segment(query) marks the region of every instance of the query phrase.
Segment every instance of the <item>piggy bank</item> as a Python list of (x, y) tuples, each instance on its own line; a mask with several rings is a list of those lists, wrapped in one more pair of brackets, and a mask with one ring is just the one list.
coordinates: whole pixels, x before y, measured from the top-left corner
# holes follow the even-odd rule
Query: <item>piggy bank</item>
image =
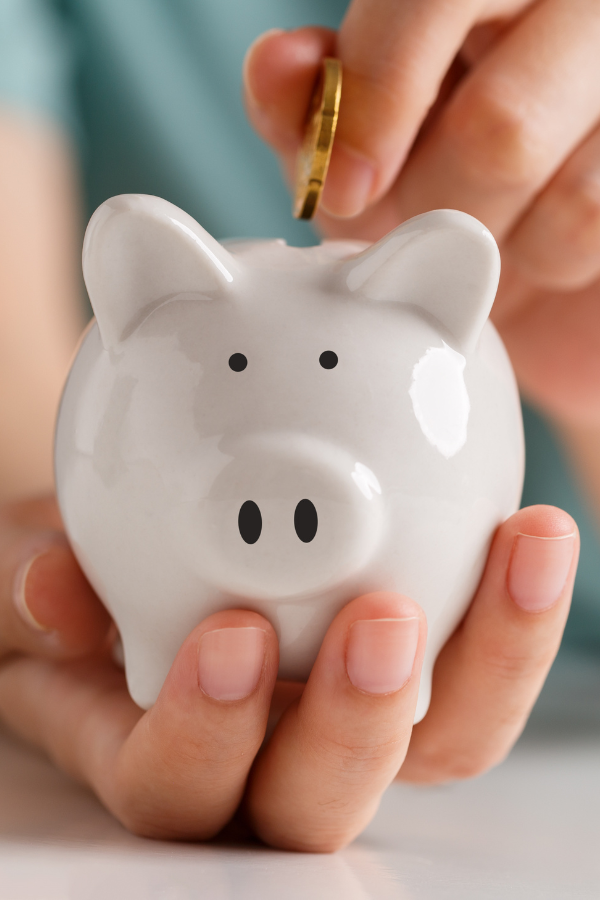
[(348, 601), (365, 592), (390, 589), (411, 596), (426, 611), (429, 637), (416, 719), (426, 713), (435, 656), (463, 615), (480, 578), (493, 532), (519, 505), (524, 462), (519, 395), (506, 351), (488, 318), (499, 278), (499, 252), (491, 235), (477, 219), (451, 209), (432, 212), (411, 219), (374, 245), (332, 240), (310, 248), (288, 247), (283, 240), (218, 243), (191, 217), (160, 198), (127, 194), (104, 202), (91, 219), (84, 242), (83, 271), (95, 317), (83, 337), (64, 390), (56, 432), (56, 474), (58, 497), (68, 536), (84, 572), (114, 618), (122, 639), (127, 680), (132, 698), (145, 709), (154, 702), (181, 643), (202, 618), (222, 608), (252, 608), (271, 620), (280, 641), (280, 678), (306, 680), (329, 622)]

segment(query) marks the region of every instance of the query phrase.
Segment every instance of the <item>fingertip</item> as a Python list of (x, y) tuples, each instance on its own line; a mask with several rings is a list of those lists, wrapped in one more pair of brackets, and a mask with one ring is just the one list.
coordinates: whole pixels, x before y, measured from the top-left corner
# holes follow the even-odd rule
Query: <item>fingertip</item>
[(250, 47), (244, 60), (243, 73), (244, 92), (248, 112), (253, 124), (263, 138), (279, 152), (293, 152), (301, 139), (312, 92), (322, 59), (333, 52), (336, 33), (326, 28), (308, 27), (289, 32), (278, 29), (273, 29), (260, 36)]
[(269, 107), (286, 101), (295, 102), (305, 99), (303, 114), (305, 115), (311, 90), (322, 59), (334, 50), (335, 33), (327, 28), (309, 27), (290, 31), (274, 28), (260, 35), (249, 48), (244, 59), (243, 70), (243, 81), (250, 101), (261, 107)]
[(363, 619), (408, 618), (416, 618), (426, 624), (425, 614), (419, 604), (410, 598), (397, 592), (387, 591), (378, 591), (361, 595), (347, 604), (334, 621), (339, 621), (345, 627), (349, 627), (355, 621)]
[(578, 528), (576, 522), (570, 514), (555, 506), (538, 504), (520, 509), (501, 526), (502, 531), (507, 533), (508, 537), (514, 537), (519, 533), (542, 538), (566, 537), (572, 534), (578, 535)]
[(346, 649), (346, 669), (349, 680), (356, 689), (363, 693), (378, 695), (392, 694), (402, 689), (408, 682), (413, 674), (419, 638), (419, 618), (415, 616), (371, 619), (358, 619), (350, 626)]
[(285, 34), (284, 29), (272, 28), (258, 36), (249, 47), (244, 57), (242, 69), (242, 79), (247, 100), (254, 106), (266, 105), (271, 87), (269, 80), (269, 74), (276, 56), (280, 42), (278, 37)]
[(506, 578), (507, 591), (514, 604), (523, 612), (536, 614), (545, 612), (558, 604), (561, 599), (570, 599), (576, 572), (579, 546), (579, 536), (576, 523), (568, 513), (553, 506), (535, 506), (521, 511), (522, 515), (513, 522), (511, 530), (518, 529), (512, 537)]
[(420, 669), (420, 660), (424, 652), (427, 629), (426, 619), (422, 609), (415, 601), (399, 593), (380, 591), (361, 596), (348, 605), (348, 619), (345, 636), (345, 663), (347, 676), (352, 685), (361, 692), (374, 695), (395, 693), (406, 685), (414, 673)]
[(265, 617), (251, 610), (231, 609), (217, 612), (203, 620), (191, 633), (181, 647), (167, 678), (161, 695), (166, 692), (171, 698), (190, 695), (220, 702), (246, 701), (253, 694), (259, 692), (269, 697), (274, 687), (279, 661), (278, 641), (273, 626)]
[(532, 628), (532, 623), (526, 624), (533, 614), (546, 613), (555, 610), (550, 616), (550, 630), (562, 623), (567, 614), (576, 574), (579, 551), (579, 534), (576, 523), (568, 513), (556, 507), (545, 505), (537, 505), (519, 510), (499, 527), (493, 541), (482, 580), (474, 600), (472, 611), (506, 617), (518, 628)]
[(325, 212), (337, 218), (354, 218), (363, 212), (370, 203), (376, 179), (376, 169), (373, 163), (351, 148), (338, 142), (333, 148), (331, 161), (325, 186), (323, 190), (322, 207)]
[(53, 635), (55, 639), (53, 645), (62, 655), (75, 656), (88, 654), (100, 648), (105, 641), (111, 624), (110, 616), (85, 577), (68, 545), (57, 543), (34, 556), (22, 566), (15, 585), (15, 603), (22, 619), (40, 633)]
[(345, 689), (351, 685), (363, 693), (392, 693), (399, 690), (409, 680), (411, 673), (419, 671), (426, 641), (427, 625), (424, 613), (420, 606), (410, 598), (395, 592), (379, 591), (359, 596), (347, 604), (338, 614), (327, 631), (308, 683), (309, 693)]
[(205, 633), (216, 630), (230, 628), (254, 627), (263, 630), (267, 636), (277, 644), (277, 639), (274, 628), (267, 618), (253, 610), (245, 609), (225, 609), (214, 613), (205, 618), (191, 633), (188, 639), (197, 644)]

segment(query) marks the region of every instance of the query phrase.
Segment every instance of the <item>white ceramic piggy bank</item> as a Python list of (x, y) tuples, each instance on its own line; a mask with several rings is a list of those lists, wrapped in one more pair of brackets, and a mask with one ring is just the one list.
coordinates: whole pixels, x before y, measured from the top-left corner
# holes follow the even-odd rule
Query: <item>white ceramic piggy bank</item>
[(410, 220), (373, 246), (333, 241), (309, 249), (289, 248), (282, 240), (219, 244), (183, 211), (158, 198), (127, 194), (107, 201), (96, 211), (86, 233), (83, 257), (84, 274), (96, 319), (85, 335), (66, 384), (57, 426), (56, 473), (59, 500), (67, 532), (81, 566), (116, 621), (122, 637), (129, 690), (138, 705), (148, 708), (155, 700), (181, 643), (202, 618), (222, 608), (252, 608), (270, 619), (280, 639), (280, 677), (306, 680), (329, 622), (348, 601), (366, 591), (395, 590), (414, 598), (427, 613), (429, 635), (417, 719), (427, 710), (434, 657), (464, 613), (480, 577), (494, 528), (518, 508), (523, 476), (523, 441), (519, 399), (508, 357), (488, 317), (499, 277), (499, 253), (491, 235), (477, 220), (456, 211), (435, 211)]

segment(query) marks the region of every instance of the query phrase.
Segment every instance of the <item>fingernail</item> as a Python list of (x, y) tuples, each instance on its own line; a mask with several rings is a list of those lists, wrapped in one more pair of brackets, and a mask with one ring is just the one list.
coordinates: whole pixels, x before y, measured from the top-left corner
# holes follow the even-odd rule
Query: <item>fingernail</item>
[(205, 633), (200, 640), (198, 666), (200, 687), (206, 694), (214, 699), (224, 701), (240, 700), (250, 695), (256, 688), (263, 668), (265, 653), (265, 632), (261, 629), (253, 627), (240, 627), (219, 629)]
[(397, 691), (405, 685), (412, 673), (417, 648), (419, 633), (419, 619), (415, 617), (401, 619), (358, 620), (350, 628), (346, 659), (346, 666), (349, 679), (355, 687), (362, 691), (374, 694), (384, 694)]
[(558, 600), (565, 586), (573, 558), (575, 543), (575, 533), (569, 535), (554, 537), (541, 537), (522, 534), (517, 534), (509, 567), (507, 584), (509, 593), (515, 603), (524, 610), (533, 612), (548, 609)]
[(13, 599), (14, 605), (22, 621), (31, 628), (38, 632), (48, 635), (54, 633), (52, 629), (46, 626), (36, 618), (31, 609), (30, 584), (36, 578), (37, 568), (43, 566), (45, 560), (54, 548), (50, 548), (39, 551), (24, 562), (19, 568), (15, 576), (13, 587)]
[(371, 195), (375, 178), (375, 169), (373, 164), (348, 148), (341, 144), (336, 147), (332, 156), (331, 164), (323, 191), (322, 208), (329, 214), (337, 217), (348, 218), (357, 215), (363, 211), (367, 205)]

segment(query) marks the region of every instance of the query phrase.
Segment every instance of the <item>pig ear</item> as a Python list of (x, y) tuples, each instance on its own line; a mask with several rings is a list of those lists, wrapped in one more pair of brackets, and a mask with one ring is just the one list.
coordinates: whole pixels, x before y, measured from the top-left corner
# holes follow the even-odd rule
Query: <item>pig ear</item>
[(192, 218), (174, 205), (156, 197), (134, 194), (117, 196), (103, 203), (92, 216), (85, 235), (83, 250), (83, 274), (104, 346), (108, 349), (119, 343), (155, 308), (167, 299), (183, 292), (214, 294), (229, 289), (236, 276), (236, 265), (231, 255)]
[(498, 248), (490, 232), (475, 218), (456, 210), (437, 210), (412, 218), (342, 267), (347, 287), (351, 292), (359, 292), (370, 300), (408, 304), (421, 308), (440, 322), (448, 334), (449, 340), (460, 349), (469, 350), (474, 346), (489, 315), (496, 293), (500, 270), (500, 258)]

